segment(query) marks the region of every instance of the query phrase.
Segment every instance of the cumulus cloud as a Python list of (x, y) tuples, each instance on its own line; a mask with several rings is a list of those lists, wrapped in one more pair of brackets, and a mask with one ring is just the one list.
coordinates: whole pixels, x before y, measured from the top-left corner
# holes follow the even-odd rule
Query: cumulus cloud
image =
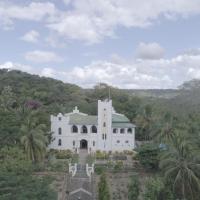
[[(119, 59), (119, 55), (116, 59), (110, 61), (104, 60), (94, 61), (87, 65), (82, 67), (78, 66), (70, 69), (62, 70), (57, 70), (54, 68), (46, 67), (37, 72), (35, 68), (31, 69), (29, 66), (18, 64), (14, 64), (10, 62), (4, 63), (0, 68), (18, 69), (29, 72), (52, 78), (58, 79), (67, 82), (77, 84), (85, 88), (92, 87), (99, 82), (103, 82), (120, 88), (135, 89), (168, 88), (175, 88), (184, 82), (190, 80), (194, 78), (200, 78), (200, 55), (190, 55), (182, 54), (177, 56), (170, 59), (153, 59), (155, 60), (147, 59), (136, 59), (133, 61), (125, 61), (123, 58)], [(113, 57), (116, 58), (116, 55)]]
[(33, 30), (32, 30), (28, 32), (23, 36), (22, 35), (21, 39), (27, 42), (36, 43), (38, 42), (38, 39), (40, 35), (37, 31)]
[(144, 59), (159, 59), (163, 57), (164, 55), (164, 48), (159, 45), (158, 43), (145, 43), (141, 42), (137, 48), (136, 52), (136, 56), (139, 58)]
[(63, 0), (63, 2), (67, 5), (69, 5), (71, 2), (71, 0)]
[(25, 55), (25, 59), (29, 61), (40, 63), (56, 62), (58, 62), (62, 61), (62, 58), (55, 53), (50, 51), (46, 51), (36, 50), (35, 51), (31, 51), (26, 53)]
[(47, 26), (65, 38), (82, 40), (88, 43), (95, 43), (100, 42), (103, 38), (108, 37), (113, 37), (115, 34), (115, 29), (120, 26), (128, 28), (133, 27), (146, 27), (155, 23), (158, 18), (162, 16), (169, 20), (175, 18), (175, 16), (180, 17), (185, 17), (189, 15), (200, 13), (200, 5), (198, 0), (165, 0), (164, 2), (159, 0), (153, 0), (149, 1), (143, 0), (138, 1), (136, 0), (109, 0), (105, 1), (99, 0), (93, 1), (95, 0), (72, 0), (71, 3), (71, 9), (68, 11), (61, 14), (59, 18), (52, 23)]
[(55, 77), (56, 71), (54, 69), (50, 68), (44, 68), (43, 70), (42, 68), (41, 75), (46, 77), (57, 78)]
[(9, 3), (5, 1), (6, 2), (0, 2), (0, 22), (3, 27), (8, 26), (6, 27), (13, 25), (13, 21), (16, 20), (23, 20), (40, 21), (46, 18), (50, 20), (52, 17), (56, 15), (56, 9), (54, 4), (49, 2), (32, 2), (29, 4), (24, 6), (19, 4)]
[(0, 69), (4, 69), (15, 70), (19, 70), (31, 73), (33, 70), (33, 68), (27, 65), (23, 65), (18, 63), (14, 63), (10, 61), (6, 62), (2, 64), (0, 64)]
[(63, 37), (69, 39), (80, 40), (90, 44), (101, 42), (106, 37), (115, 37), (115, 30), (119, 27), (131, 28), (134, 27), (146, 27), (155, 23), (158, 19), (161, 16), (169, 20), (181, 17), (186, 17), (190, 15), (200, 14), (200, 5), (199, 0), (153, 0), (149, 1), (143, 0), (108, 0), (104, 1), (100, 0), (63, 0), (66, 5), (70, 5), (61, 10), (54, 3), (46, 1), (26, 3), (25, 5), (13, 3), (3, 2), (0, 3), (0, 23), (2, 26), (7, 28), (13, 26), (14, 20), (23, 20), (42, 21), (45, 27), (46, 27)]

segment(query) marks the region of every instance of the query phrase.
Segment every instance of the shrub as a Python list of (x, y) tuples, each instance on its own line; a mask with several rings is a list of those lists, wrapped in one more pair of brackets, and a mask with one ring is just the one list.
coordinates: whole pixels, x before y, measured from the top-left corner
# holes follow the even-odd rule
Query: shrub
[(110, 200), (110, 196), (108, 184), (106, 179), (106, 175), (104, 174), (102, 174), (100, 178), (100, 182), (98, 184), (98, 199), (101, 200)]
[(54, 150), (54, 152), (52, 153), (54, 153), (56, 158), (59, 159), (68, 159), (72, 158), (72, 152), (69, 150)]
[(96, 159), (108, 159), (109, 158), (109, 154), (105, 152), (97, 151), (96, 152)]
[(128, 200), (137, 200), (139, 195), (139, 190), (140, 186), (139, 179), (137, 175), (133, 175), (135, 176), (132, 176), (130, 182), (128, 186)]
[(162, 199), (169, 200), (174, 200), (173, 195), (172, 193), (166, 185), (165, 187), (165, 185), (161, 178), (157, 177), (155, 178), (150, 178), (146, 181), (144, 194), (143, 195), (143, 199), (146, 200), (164, 200)]
[(101, 175), (105, 170), (105, 166), (97, 165), (95, 165), (95, 172), (96, 174)]
[(123, 167), (123, 162), (121, 161), (117, 161), (115, 165), (114, 166), (114, 171), (116, 172), (122, 169)]
[(160, 150), (158, 146), (154, 144), (145, 144), (140, 147), (138, 152), (137, 157), (142, 165), (147, 169), (156, 170), (158, 169), (159, 159), (159, 154)]

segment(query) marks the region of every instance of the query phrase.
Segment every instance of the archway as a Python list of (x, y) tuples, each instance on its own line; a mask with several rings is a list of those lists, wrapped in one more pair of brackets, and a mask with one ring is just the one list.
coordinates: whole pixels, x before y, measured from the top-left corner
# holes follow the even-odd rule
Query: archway
[(80, 141), (80, 149), (87, 149), (88, 148), (88, 144), (87, 140), (83, 139)]

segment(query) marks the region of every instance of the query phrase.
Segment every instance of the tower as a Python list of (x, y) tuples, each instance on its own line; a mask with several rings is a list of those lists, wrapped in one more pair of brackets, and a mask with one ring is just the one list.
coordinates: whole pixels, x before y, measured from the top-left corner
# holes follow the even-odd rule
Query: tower
[(98, 100), (98, 149), (101, 149), (106, 151), (110, 151), (112, 148), (112, 130), (112, 100), (106, 100), (104, 101)]

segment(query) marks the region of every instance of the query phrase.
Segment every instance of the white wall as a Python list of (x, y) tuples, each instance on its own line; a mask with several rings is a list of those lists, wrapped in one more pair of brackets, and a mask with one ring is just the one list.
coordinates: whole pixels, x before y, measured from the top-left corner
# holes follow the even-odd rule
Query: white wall
[[(81, 133), (81, 125), (77, 125), (78, 129), (78, 133), (72, 133), (72, 125), (69, 125), (69, 118), (71, 113), (64, 115), (60, 113), (56, 116), (51, 115), (51, 131), (53, 132), (53, 136), (54, 140), (52, 142), (49, 146), (49, 148), (56, 149), (64, 150), (65, 149), (69, 149), (74, 151), (80, 148), (80, 142), (83, 138), (88, 141), (88, 152), (91, 151), (101, 150), (102, 151), (117, 151), (130, 150), (134, 149), (135, 143), (135, 128), (132, 129), (132, 134), (126, 132), (122, 135), (118, 129), (118, 133), (113, 133), (112, 122), (112, 100), (109, 101), (98, 101), (98, 120), (97, 133), (91, 133), (91, 125), (86, 125), (87, 129), (88, 129), (88, 133)], [(60, 136), (58, 133), (58, 128), (62, 128), (62, 133)], [(61, 139), (63, 145), (58, 146), (59, 139)], [(72, 112), (79, 112), (77, 108)], [(106, 127), (103, 126), (104, 121), (106, 123)], [(73, 141), (75, 141), (75, 146), (73, 146)], [(102, 137), (103, 133), (104, 135), (104, 140)], [(116, 143), (119, 139), (120, 143)], [(95, 142), (95, 146), (93, 146), (93, 142)], [(130, 141), (127, 144), (126, 141)], [(105, 138), (106, 134), (106, 140)], [(79, 113), (82, 114), (84, 113)]]

